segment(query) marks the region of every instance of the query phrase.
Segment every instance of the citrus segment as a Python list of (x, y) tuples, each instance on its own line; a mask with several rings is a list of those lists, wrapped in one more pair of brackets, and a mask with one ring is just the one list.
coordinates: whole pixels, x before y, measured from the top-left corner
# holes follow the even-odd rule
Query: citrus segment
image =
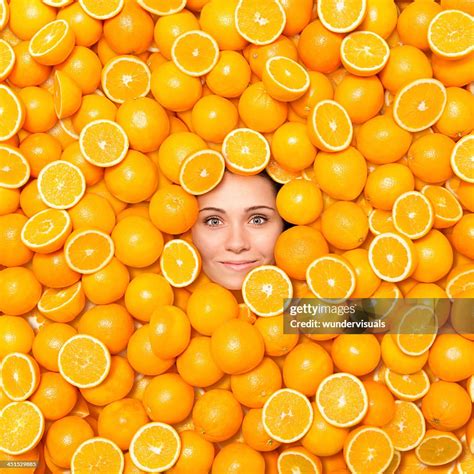
[(61, 119), (72, 116), (80, 108), (82, 101), (82, 89), (77, 85), (73, 79), (68, 76), (65, 72), (56, 69), (53, 80), (53, 94), (55, 111), (58, 118)]
[(470, 183), (474, 183), (474, 135), (467, 135), (458, 140), (451, 154), (451, 167), (455, 174), (462, 180)]
[(462, 445), (460, 441), (453, 433), (436, 430), (428, 430), (425, 436), (419, 445), (415, 448), (415, 454), (421, 462), (429, 466), (439, 466), (447, 464), (459, 457), (462, 451)]
[(385, 383), (391, 392), (399, 399), (407, 401), (414, 401), (424, 397), (428, 391), (430, 386), (430, 382), (428, 376), (424, 370), (411, 374), (399, 374), (386, 367), (384, 373), (384, 379)]
[(3, 358), (0, 371), (1, 382), (1, 386), (7, 397), (14, 401), (20, 401), (25, 400), (31, 396), (38, 386), (40, 378), (39, 366), (35, 359), (28, 355), (17, 352), (9, 354)]
[(392, 210), (393, 224), (397, 231), (409, 238), (413, 240), (420, 238), (427, 234), (432, 228), (434, 221), (434, 214), (432, 206), (429, 200), (422, 193), (415, 191), (412, 191), (401, 194), (395, 201)]
[(7, 78), (14, 66), (16, 58), (15, 53), (12, 47), (8, 42), (3, 39), (0, 39), (0, 82)]
[(286, 443), (294, 442), (302, 438), (308, 431), (311, 426), (313, 418), (313, 411), (310, 403), (307, 397), (296, 390), (285, 388), (276, 391), (268, 398), (263, 407), (262, 416), (263, 426), (268, 435), (275, 440)]
[(202, 150), (194, 153), (185, 159), (181, 166), (180, 171), (179, 180), (182, 187), (190, 194), (199, 195), (205, 194), (215, 188), (221, 181), (223, 177), (225, 169), (225, 162), (223, 156), (219, 152), (212, 150)]
[(426, 185), (421, 188), (421, 192), (430, 202), (433, 208), (434, 214), (434, 219), (433, 228), (444, 228), (453, 226), (462, 218), (463, 214), (462, 207), (457, 198), (447, 189), (445, 187), (433, 185)]
[(82, 284), (80, 281), (65, 288), (57, 289), (47, 288), (43, 293), (38, 303), (38, 310), (49, 319), (58, 322), (68, 322), (73, 320), (81, 312), (85, 305), (85, 295), (82, 288)]
[(362, 23), (366, 12), (367, 4), (366, 0), (346, 0), (341, 2), (340, 0), (318, 0), (317, 7), (318, 17), (326, 28), (331, 31), (338, 33), (348, 32), (353, 30)]
[(82, 442), (76, 449), (71, 460), (71, 474), (93, 473), (102, 474), (122, 473), (124, 468), (124, 456), (122, 450), (112, 441), (106, 438), (98, 437), (94, 437)]
[(82, 130), (79, 137), (80, 150), (86, 160), (95, 166), (106, 167), (110, 167), (119, 164), (126, 157), (129, 147), (129, 140), (123, 128), (117, 123), (110, 120), (101, 119), (93, 121), (87, 124)]
[(31, 170), (29, 163), (23, 155), (18, 149), (5, 145), (0, 144), (0, 186), (10, 189), (14, 189), (22, 187), (28, 180), (30, 176)]
[(291, 298), (293, 294), (293, 289), (291, 281), (286, 273), (278, 267), (271, 265), (261, 265), (251, 270), (246, 276), (242, 285), (242, 293), (244, 301), (251, 310), (253, 312), (259, 316), (274, 316), (284, 311), (284, 298)]
[(112, 18), (120, 13), (125, 4), (125, 0), (79, 0), (79, 3), (84, 10), (89, 16), (98, 20), (104, 20)]
[(58, 363), (59, 371), (66, 381), (79, 388), (88, 388), (97, 386), (106, 378), (109, 373), (111, 365), (111, 357), (106, 345), (96, 338), (85, 334), (78, 334), (67, 340), (62, 346), (58, 355)]

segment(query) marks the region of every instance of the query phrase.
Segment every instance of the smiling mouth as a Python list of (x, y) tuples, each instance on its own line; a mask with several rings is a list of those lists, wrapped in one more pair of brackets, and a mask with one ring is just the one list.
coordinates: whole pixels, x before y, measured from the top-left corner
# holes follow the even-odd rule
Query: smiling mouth
[(227, 267), (232, 269), (237, 270), (245, 269), (253, 265), (258, 261), (256, 260), (252, 260), (254, 261), (236, 262), (225, 262), (223, 261), (219, 262)]

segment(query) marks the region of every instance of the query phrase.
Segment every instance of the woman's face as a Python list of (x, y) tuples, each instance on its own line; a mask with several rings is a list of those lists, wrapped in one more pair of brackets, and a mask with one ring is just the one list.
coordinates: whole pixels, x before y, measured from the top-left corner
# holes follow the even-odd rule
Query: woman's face
[(198, 197), (200, 210), (198, 219), (192, 229), (192, 238), (202, 257), (203, 270), (211, 280), (231, 290), (239, 290), (247, 273), (253, 268), (261, 265), (274, 263), (274, 244), (283, 230), (284, 224), (276, 209), (274, 188), (267, 178), (260, 176), (242, 176), (225, 171), (222, 182), (211, 191)]

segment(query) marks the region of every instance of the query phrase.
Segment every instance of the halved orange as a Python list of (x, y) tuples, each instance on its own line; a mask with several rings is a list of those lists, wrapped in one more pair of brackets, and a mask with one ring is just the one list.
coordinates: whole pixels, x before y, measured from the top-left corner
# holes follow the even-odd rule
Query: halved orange
[(434, 220), (433, 227), (437, 229), (451, 227), (455, 225), (463, 216), (463, 210), (461, 205), (455, 195), (442, 186), (432, 185), (426, 185), (421, 188), (421, 192), (430, 202), (434, 211)]
[(394, 449), (394, 451), (392, 459), (389, 465), (384, 472), (384, 474), (396, 474), (399, 472), (398, 469), (400, 465), (401, 461), (401, 456), (400, 452)]
[(29, 43), (29, 53), (38, 63), (51, 66), (59, 64), (66, 60), (66, 59), (72, 51), (75, 45), (75, 35), (69, 23), (63, 19), (57, 19), (45, 25), (34, 34)]
[(339, 372), (330, 375), (323, 379), (318, 387), (315, 398), (315, 402), (322, 416), (329, 424), (339, 427), (350, 427), (359, 423), (368, 411), (369, 403), (367, 392), (360, 379), (349, 373)]
[(50, 6), (59, 8), (60, 7), (66, 6), (72, 3), (73, 3), (74, 0), (42, 0), (43, 3)]
[(446, 88), (438, 79), (422, 78), (411, 82), (397, 92), (393, 105), (393, 118), (400, 127), (410, 132), (419, 132), (428, 128), (435, 124), (440, 118), (446, 105), (447, 99)]
[(68, 76), (64, 71), (56, 70), (54, 74), (53, 83), (53, 94), (55, 111), (58, 118), (61, 119), (72, 116), (80, 108), (82, 101), (82, 90), (73, 79)]
[(70, 216), (65, 210), (51, 209), (46, 209), (37, 213), (30, 217), (23, 227), (21, 233), (21, 240), (30, 249), (38, 253), (48, 253), (53, 252), (61, 248), (66, 240), (72, 229), (72, 222)]
[(346, 70), (355, 75), (364, 77), (374, 75), (381, 71), (385, 66), (389, 58), (390, 52), (388, 44), (381, 36), (374, 32), (370, 31), (356, 31), (344, 37), (340, 48), (341, 60)]
[(17, 133), (23, 125), (26, 117), (25, 108), (23, 103), (12, 90), (11, 88), (3, 84), (0, 84), (0, 104), (2, 104), (0, 111), (0, 141), (6, 141)]
[(265, 432), (272, 438), (280, 442), (287, 443), (295, 442), (303, 437), (310, 429), (314, 416), (310, 401), (305, 395), (293, 389), (288, 388), (284, 388), (276, 391), (267, 399), (263, 407), (262, 414), (262, 421)]
[(0, 144), (0, 186), (5, 188), (14, 189), (22, 187), (29, 180), (31, 170), (28, 162), (19, 149), (13, 147), (8, 145), (4, 145)]
[(6, 0), (0, 0), (0, 30), (3, 30), (6, 25), (7, 25), (9, 18), (9, 10), (8, 1)]
[(451, 270), (447, 277), (447, 281), (445, 290), (449, 298), (453, 299), (462, 293), (474, 287), (474, 264), (468, 263), (456, 267)]
[(219, 58), (219, 47), (215, 39), (209, 34), (200, 30), (192, 30), (184, 33), (177, 37), (173, 44), (171, 51), (171, 57), (176, 66), (184, 73), (194, 77), (198, 77), (209, 73), (215, 66)]
[(40, 379), (40, 371), (39, 366), (35, 359), (29, 355), (17, 352), (13, 352), (5, 356), (2, 361), (0, 371), (1, 387), (8, 398), (14, 401), (21, 401), (25, 400), (31, 396), (38, 386)]
[(127, 154), (129, 147), (129, 142), (128, 137), (123, 128), (117, 123), (113, 121), (105, 119), (99, 119), (88, 123), (81, 131), (79, 138), (79, 143), (81, 152), (86, 160), (95, 166), (104, 167), (110, 167), (116, 165), (122, 161)]
[(434, 212), (430, 201), (421, 192), (415, 191), (411, 191), (401, 194), (395, 201), (392, 210), (393, 225), (398, 232), (413, 240), (421, 238), (425, 235), (432, 229), (434, 221)]
[(393, 394), (399, 399), (406, 401), (413, 401), (418, 400), (425, 396), (429, 389), (430, 385), (430, 381), (425, 371), (421, 370), (412, 374), (399, 374), (386, 367), (384, 373), (384, 380), (386, 385)]
[(415, 450), (416, 455), (420, 461), (429, 466), (439, 466), (447, 464), (459, 457), (462, 451), (462, 445), (457, 436), (450, 432), (431, 429), (426, 432), (425, 436)]
[(267, 91), (274, 99), (287, 102), (295, 100), (302, 96), (308, 89), (310, 85), (310, 78), (308, 73), (305, 68), (292, 59), (284, 56), (273, 56), (266, 61), (262, 77), (263, 83)]
[(420, 408), (414, 402), (399, 400), (395, 400), (395, 414), (393, 418), (388, 424), (381, 428), (388, 434), (392, 441), (394, 448), (400, 451), (408, 451), (419, 445), (425, 434), (425, 420)]
[(463, 136), (459, 141), (457, 141), (451, 155), (451, 166), (455, 174), (462, 180), (470, 183), (474, 183), (474, 134)]
[(378, 277), (385, 281), (392, 282), (399, 282), (409, 277), (415, 269), (417, 262), (417, 258), (413, 242), (405, 236), (391, 232), (387, 232), (378, 235), (371, 241), (368, 251), (369, 262), (371, 267)]
[(112, 57), (104, 66), (101, 77), (101, 82), (102, 88), (106, 96), (111, 100), (117, 103), (123, 103), (125, 101), (147, 96), (150, 90), (151, 80), (151, 73), (147, 64), (134, 56), (130, 55)]
[(68, 287), (59, 289), (47, 288), (43, 293), (37, 305), (38, 309), (44, 316), (53, 321), (64, 323), (72, 321), (77, 316), (81, 313), (85, 306), (85, 294), (82, 285), (82, 281), (78, 282)]
[(215, 188), (221, 181), (223, 177), (225, 169), (225, 161), (221, 153), (210, 149), (206, 149), (193, 153), (184, 160), (180, 168), (179, 181), (182, 187), (190, 194), (199, 195), (205, 194)]
[(16, 56), (12, 47), (8, 42), (3, 39), (0, 39), (0, 82), (6, 79), (12, 70), (16, 60)]
[(312, 293), (318, 298), (325, 300), (329, 300), (333, 303), (338, 303), (342, 302), (351, 296), (355, 289), (356, 283), (356, 274), (350, 263), (344, 257), (334, 254), (328, 254), (314, 260), (308, 267), (306, 271), (306, 281)]
[(279, 0), (239, 0), (234, 15), (236, 27), (239, 34), (245, 39), (251, 43), (258, 45), (265, 45), (274, 42), (282, 33), (286, 23), (286, 14)]
[(61, 128), (67, 135), (75, 140), (79, 140), (79, 136), (75, 130), (73, 125), (72, 122), (71, 117), (67, 117), (58, 121)]
[(360, 473), (368, 473), (385, 472), (391, 462), (394, 452), (394, 448), (391, 439), (381, 428), (373, 426), (361, 426), (351, 431), (345, 441), (343, 452), (346, 463), (351, 472)]
[(268, 142), (262, 134), (254, 130), (247, 128), (237, 128), (230, 132), (225, 138), (222, 145), (222, 153), (226, 162), (227, 167), (232, 171), (239, 174), (249, 175), (257, 174), (263, 170), (269, 164), (270, 158), (270, 147)]
[(114, 243), (111, 237), (107, 234), (101, 231), (94, 229), (77, 229), (69, 235), (64, 245), (65, 258), (68, 265), (72, 270), (82, 274), (92, 274), (104, 268), (112, 259), (114, 255)]
[(270, 159), (265, 169), (268, 175), (276, 182), (281, 184), (285, 184), (292, 180), (297, 178), (302, 177), (302, 172), (293, 171), (286, 169), (279, 164), (274, 158), (270, 158)]
[(319, 0), (317, 3), (317, 9), (318, 17), (326, 28), (331, 31), (338, 33), (344, 33), (355, 30), (363, 21), (367, 7), (367, 0), (348, 0), (344, 1), (336, 0)]
[(201, 257), (196, 247), (191, 243), (182, 239), (171, 239), (164, 246), (160, 258), (160, 268), (163, 275), (172, 286), (178, 288), (187, 286), (194, 282), (198, 276), (201, 270)]
[(41, 199), (47, 206), (57, 209), (67, 209), (76, 205), (85, 193), (86, 183), (84, 175), (80, 169), (75, 165), (66, 161), (58, 160), (50, 163), (43, 167), (38, 176), (37, 182), (39, 195)]
[(458, 59), (467, 55), (474, 50), (473, 32), (474, 30), (474, 18), (469, 14), (460, 10), (443, 10), (436, 15), (430, 22), (427, 35), (430, 48), (434, 53), (446, 58), (453, 59)]
[(71, 460), (71, 473), (74, 474), (92, 473), (103, 474), (122, 473), (124, 469), (124, 455), (121, 449), (114, 442), (109, 439), (101, 437), (93, 437), (81, 443), (76, 449)]
[(176, 430), (170, 425), (160, 422), (150, 422), (139, 428), (133, 437), (130, 444), (129, 451), (133, 464), (139, 469), (148, 472), (162, 472), (171, 468), (177, 461), (181, 451), (181, 440)]
[(105, 20), (111, 18), (119, 14), (125, 4), (125, 0), (109, 0), (105, 1), (89, 0), (79, 0), (79, 3), (86, 13), (88, 15), (93, 18), (100, 20)]
[(177, 13), (184, 9), (186, 5), (186, 0), (137, 0), (137, 3), (145, 10), (153, 14), (161, 16), (169, 15)]
[(311, 111), (308, 119), (309, 135), (313, 144), (324, 151), (332, 152), (341, 151), (349, 147), (352, 140), (353, 132), (353, 128), (352, 123), (348, 114), (344, 107), (335, 101), (327, 99), (318, 102)]
[(298, 473), (313, 474), (323, 474), (323, 468), (320, 459), (305, 448), (301, 446), (295, 447), (283, 450), (278, 457), (277, 461), (278, 471), (279, 474), (292, 474), (296, 472)]
[(261, 265), (250, 270), (247, 274), (242, 285), (242, 294), (244, 301), (251, 310), (257, 315), (263, 317), (274, 316), (283, 312), (284, 308), (284, 298), (292, 298), (293, 294), (293, 289), (291, 281), (287, 274), (279, 268), (273, 265)]
[(42, 438), (45, 428), (45, 422), (44, 417), (38, 406), (29, 401), (21, 401), (17, 402), (12, 402), (6, 405), (0, 412), (0, 444), (1, 450), (8, 454), (15, 455), (24, 453), (36, 447)]
[(79, 388), (88, 388), (97, 386), (106, 378), (109, 373), (111, 365), (111, 356), (105, 344), (98, 339), (89, 335), (83, 334), (77, 334), (69, 339), (62, 345), (58, 355), (58, 365), (60, 374), (71, 384)]
[(393, 224), (392, 212), (380, 209), (375, 208), (368, 214), (368, 222), (370, 231), (375, 235), (387, 232), (395, 232), (396, 230)]

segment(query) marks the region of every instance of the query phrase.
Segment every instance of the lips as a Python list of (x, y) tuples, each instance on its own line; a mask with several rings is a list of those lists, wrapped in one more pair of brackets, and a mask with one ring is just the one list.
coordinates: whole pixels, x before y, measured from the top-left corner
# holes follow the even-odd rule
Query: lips
[(232, 262), (219, 262), (221, 263), (228, 268), (235, 270), (243, 270), (248, 268), (252, 266), (256, 263), (255, 259), (254, 261), (246, 261), (236, 262), (230, 261)]

